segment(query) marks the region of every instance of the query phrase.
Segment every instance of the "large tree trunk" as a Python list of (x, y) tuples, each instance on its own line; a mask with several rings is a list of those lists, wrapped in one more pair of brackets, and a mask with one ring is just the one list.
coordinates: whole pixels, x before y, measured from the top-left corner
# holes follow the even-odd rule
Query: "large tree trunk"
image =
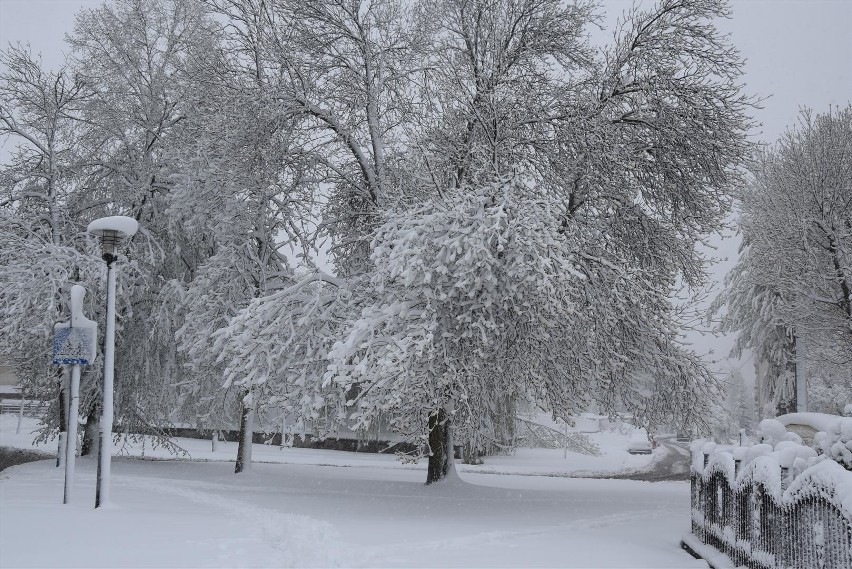
[(248, 393), (243, 399), (241, 413), (238, 453), (235, 468), (235, 473), (240, 473), (251, 468), (251, 457), (254, 419), (254, 408), (252, 398), (252, 394)]
[(427, 473), (427, 485), (445, 479), (450, 473), (453, 466), (453, 452), (451, 430), (451, 422), (446, 412), (442, 408), (429, 416), (429, 435), (428, 439), (430, 450)]
[(97, 405), (93, 405), (89, 410), (85, 427), (83, 433), (83, 438), (80, 455), (81, 456), (97, 455), (98, 451), (99, 419), (100, 413)]

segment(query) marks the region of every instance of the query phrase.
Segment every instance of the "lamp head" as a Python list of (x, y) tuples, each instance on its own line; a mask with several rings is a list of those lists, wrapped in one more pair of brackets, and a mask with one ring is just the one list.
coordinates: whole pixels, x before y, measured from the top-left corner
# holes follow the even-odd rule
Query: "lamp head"
[(100, 235), (102, 250), (103, 254), (114, 254), (116, 247), (120, 244), (121, 238), (116, 230), (103, 230)]
[(115, 258), (115, 252), (121, 241), (124, 238), (130, 237), (136, 233), (138, 229), (138, 223), (135, 219), (124, 216), (110, 216), (97, 219), (91, 222), (87, 228), (87, 232), (100, 237), (101, 241), (103, 256), (107, 263), (111, 263)]

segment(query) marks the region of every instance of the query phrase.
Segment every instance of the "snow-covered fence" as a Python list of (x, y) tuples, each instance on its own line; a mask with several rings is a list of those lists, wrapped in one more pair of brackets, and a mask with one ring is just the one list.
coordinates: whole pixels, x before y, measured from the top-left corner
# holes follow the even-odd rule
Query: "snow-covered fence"
[[(735, 565), (758, 569), (829, 569), (852, 568), (852, 473), (833, 460), (814, 461), (796, 476), (792, 474), (797, 468), (773, 452), (769, 444), (723, 450), (701, 449), (694, 453), (691, 481), (692, 534), (700, 541), (727, 555)], [(782, 468), (781, 463), (787, 463), (788, 468)]]
[[(32, 416), (30, 417), (40, 416), (47, 404), (46, 402), (35, 400), (24, 400), (24, 407), (23, 412), (25, 416)], [(22, 403), (22, 399), (2, 399), (0, 402), (0, 413), (9, 413), (7, 414), (19, 413)]]

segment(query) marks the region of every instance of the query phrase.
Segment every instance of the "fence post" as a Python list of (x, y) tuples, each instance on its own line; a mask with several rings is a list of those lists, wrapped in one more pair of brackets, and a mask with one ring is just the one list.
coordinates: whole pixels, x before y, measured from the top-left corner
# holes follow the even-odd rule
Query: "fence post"
[(697, 477), (695, 472), (691, 472), (690, 477), (690, 517), (692, 533), (696, 535), (701, 539), (703, 539), (703, 537), (699, 535), (700, 530), (699, 529), (695, 519), (695, 515), (700, 505), (700, 498), (698, 495), (698, 486)]
[(742, 565), (745, 561), (745, 555), (739, 544), (743, 542), (746, 538), (743, 523), (745, 517), (743, 499), (747, 495), (738, 488), (737, 480), (741, 471), (742, 460), (734, 459), (734, 470), (733, 485), (731, 489), (733, 506), (732, 517), (732, 527), (734, 538), (734, 543), (732, 544), (733, 554), (732, 558), (737, 565)]

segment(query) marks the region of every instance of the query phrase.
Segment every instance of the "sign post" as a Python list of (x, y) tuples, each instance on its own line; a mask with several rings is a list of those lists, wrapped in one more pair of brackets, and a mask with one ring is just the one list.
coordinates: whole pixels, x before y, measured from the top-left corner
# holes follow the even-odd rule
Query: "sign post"
[(94, 361), (96, 354), (97, 324), (83, 316), (82, 305), (85, 289), (79, 285), (74, 285), (71, 290), (71, 317), (70, 322), (56, 324), (54, 328), (53, 361), (54, 365), (72, 365), (66, 446), (65, 453), (65, 474), (63, 504), (69, 503), (74, 474), (79, 410), (79, 395), (80, 365), (89, 365)]

